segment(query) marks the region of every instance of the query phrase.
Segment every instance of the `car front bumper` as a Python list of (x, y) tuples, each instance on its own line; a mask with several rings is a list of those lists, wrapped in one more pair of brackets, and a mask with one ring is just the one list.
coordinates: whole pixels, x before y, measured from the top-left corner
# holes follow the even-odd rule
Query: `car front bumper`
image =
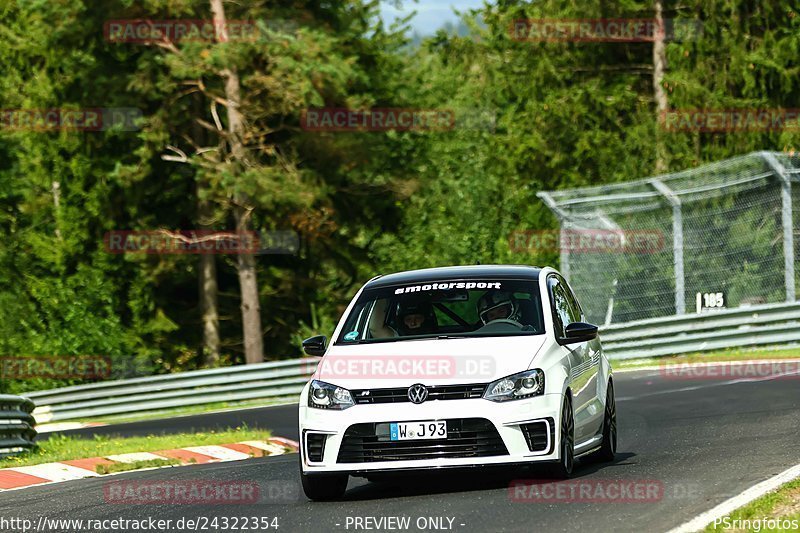
[[(498, 403), (479, 398), (474, 399), (429, 401), (422, 404), (402, 403), (357, 405), (342, 411), (311, 408), (305, 404), (306, 390), (300, 408), (301, 464), (305, 475), (338, 473), (367, 474), (371, 472), (402, 471), (421, 469), (466, 467), (556, 461), (559, 457), (561, 394), (546, 394), (529, 399)], [(470, 456), (470, 445), (458, 445), (465, 457), (436, 457), (384, 460), (372, 458), (367, 461), (341, 462), (340, 453), (347, 429), (357, 425), (436, 420), (457, 421), (453, 424), (448, 423), (448, 440), (452, 440), (449, 429), (465, 419), (487, 421), (499, 435), (505, 448), (502, 454), (486, 456)], [(537, 446), (532, 452), (522, 425), (546, 423), (548, 428), (546, 445)], [(311, 461), (307, 454), (308, 438), (315, 434), (325, 434), (322, 461)], [(397, 443), (383, 441), (381, 445), (383, 450), (391, 450)], [(447, 449), (451, 446), (443, 440), (432, 444)], [(412, 441), (425, 445), (427, 441)]]

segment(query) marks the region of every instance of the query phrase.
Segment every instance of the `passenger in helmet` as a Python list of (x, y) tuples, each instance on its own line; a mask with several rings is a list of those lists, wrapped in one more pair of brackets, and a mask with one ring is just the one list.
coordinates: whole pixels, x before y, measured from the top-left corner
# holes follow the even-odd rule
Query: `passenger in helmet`
[(478, 300), (478, 314), (483, 324), (485, 325), (493, 321), (504, 319), (519, 322), (520, 318), (520, 307), (515, 297), (510, 292), (497, 290), (489, 290)]
[(434, 312), (430, 302), (409, 302), (405, 303), (400, 303), (398, 310), (398, 318), (397, 325), (400, 335), (405, 336), (430, 334), (436, 332), (437, 324)]

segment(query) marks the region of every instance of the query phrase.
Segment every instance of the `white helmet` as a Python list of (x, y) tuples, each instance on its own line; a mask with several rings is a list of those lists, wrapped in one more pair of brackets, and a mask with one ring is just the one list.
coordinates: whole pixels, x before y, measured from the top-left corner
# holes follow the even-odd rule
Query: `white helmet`
[(520, 310), (516, 299), (511, 292), (504, 291), (492, 290), (485, 293), (478, 301), (478, 313), (483, 325), (491, 321), (487, 319), (487, 315), (493, 310), (503, 308), (508, 308), (503, 318), (520, 322)]

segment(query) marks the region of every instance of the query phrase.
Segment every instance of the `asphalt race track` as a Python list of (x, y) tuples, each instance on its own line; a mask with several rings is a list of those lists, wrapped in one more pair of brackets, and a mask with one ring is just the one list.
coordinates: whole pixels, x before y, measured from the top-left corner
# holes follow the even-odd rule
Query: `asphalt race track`
[[(373, 483), (352, 477), (344, 503), (311, 503), (299, 491), (297, 455), (121, 474), (107, 479), (89, 479), (0, 493), (0, 516), (26, 518), (36, 521), (41, 514), (49, 518), (80, 519), (148, 518), (165, 519), (235, 516), (278, 517), (281, 531), (362, 531), (371, 529), (353, 527), (355, 517), (411, 517), (409, 531), (418, 531), (417, 519), (445, 517), (443, 530), (471, 532), (518, 531), (664, 531), (681, 524), (743, 490), (800, 462), (800, 374), (761, 380), (688, 380), (663, 377), (658, 370), (616, 374), (620, 439), (618, 461), (609, 465), (579, 464), (575, 478), (591, 483), (614, 480), (655, 482), (664, 489), (657, 500), (622, 502), (512, 502), (508, 483), (519, 478), (537, 479), (537, 471), (448, 473)], [(112, 482), (205, 480), (260, 483), (260, 502), (246, 505), (127, 504), (107, 503), (103, 487)], [(296, 439), (295, 408), (287, 406), (230, 413), (185, 417), (166, 422), (144, 422), (90, 430), (94, 433), (129, 433), (178, 431), (245, 423), (275, 429), (275, 434)]]

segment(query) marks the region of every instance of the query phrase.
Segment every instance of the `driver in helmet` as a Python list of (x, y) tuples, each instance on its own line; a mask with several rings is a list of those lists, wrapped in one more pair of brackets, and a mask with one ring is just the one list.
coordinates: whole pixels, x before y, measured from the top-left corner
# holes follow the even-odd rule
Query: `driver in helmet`
[(398, 323), (399, 333), (404, 336), (423, 335), (434, 333), (436, 329), (436, 321), (434, 312), (430, 303), (426, 302), (412, 302), (410, 303), (400, 304), (398, 312)]
[(515, 297), (510, 292), (497, 290), (489, 290), (478, 300), (478, 314), (483, 324), (485, 325), (498, 320), (510, 320), (519, 323), (521, 317), (520, 312), (520, 307)]

